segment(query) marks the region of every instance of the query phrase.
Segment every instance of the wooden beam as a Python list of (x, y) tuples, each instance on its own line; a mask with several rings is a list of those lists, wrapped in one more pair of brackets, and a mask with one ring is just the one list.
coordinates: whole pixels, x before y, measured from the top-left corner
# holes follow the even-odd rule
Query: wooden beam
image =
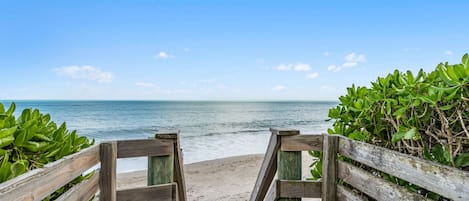
[(67, 201), (71, 200), (78, 201), (88, 201), (98, 192), (99, 188), (99, 170), (96, 170), (93, 174), (89, 179), (85, 180), (78, 184), (74, 186), (63, 194), (58, 198), (54, 201)]
[(174, 147), (173, 143), (165, 141), (158, 140), (153, 138), (151, 139), (145, 139), (125, 140), (121, 140), (117, 141), (117, 158), (141, 157), (142, 156), (162, 156), (169, 155)]
[(396, 200), (407, 201), (422, 200), (426, 200), (426, 198), (419, 194), (413, 193), (409, 191), (403, 187), (393, 183), (389, 182), (370, 173), (362, 169), (349, 164), (339, 160), (338, 165), (338, 177), (355, 188), (365, 193), (371, 197), (377, 200)]
[(285, 129), (275, 128), (271, 128), (270, 130), (272, 134), (279, 136), (286, 136), (299, 135), (300, 133), (300, 131), (295, 129)]
[(174, 201), (178, 200), (177, 197), (177, 183), (166, 184), (156, 185), (138, 188), (121, 190), (117, 191), (117, 201)]
[(278, 187), (277, 191), (279, 191), (279, 196), (283, 198), (321, 198), (321, 190), (322, 186), (321, 182), (311, 181), (289, 180), (279, 180), (278, 183)]
[(65, 157), (57, 161), (47, 164), (42, 168), (36, 169), (0, 184), (0, 196), (1, 200), (15, 201), (18, 200), (41, 200), (57, 190), (77, 177), (90, 168), (99, 163), (99, 146), (95, 145), (76, 153)]
[(337, 189), (336, 191), (337, 185), (337, 162), (338, 140), (338, 136), (334, 135), (325, 135), (323, 142), (323, 155), (322, 178), (322, 201), (336, 201)]
[(171, 183), (174, 181), (173, 177), (174, 159), (174, 155), (171, 149), (171, 154), (166, 156), (149, 156), (148, 159), (147, 183), (148, 186), (153, 185)]
[[(302, 160), (301, 151), (283, 151), (279, 150), (278, 152), (277, 163), (278, 173), (277, 171), (277, 176), (279, 180), (301, 180), (302, 174)], [(298, 198), (282, 197), (280, 193), (280, 196), (279, 201), (301, 201), (301, 198)], [(289, 132), (289, 134), (295, 135), (299, 135), (299, 132)], [(280, 136), (280, 140), (281, 139), (286, 136)]]
[(271, 129), (272, 134), (270, 139), (264, 159), (253, 190), (249, 201), (261, 201), (263, 200), (276, 173), (277, 169), (277, 153), (280, 147), (280, 136), (285, 135), (294, 135), (299, 134), (299, 130), (287, 130)]
[(282, 137), (281, 148), (282, 151), (322, 151), (323, 143), (323, 135), (295, 135), (291, 136), (286, 136)]
[(100, 146), (101, 168), (100, 173), (100, 180), (99, 184), (100, 188), (100, 201), (116, 201), (116, 170), (117, 148), (117, 144), (114, 140), (114, 142), (109, 142), (101, 143)]
[(339, 144), (339, 150), (341, 154), (352, 159), (381, 171), (388, 173), (443, 196), (455, 200), (467, 200), (469, 197), (469, 172), (432, 162), (377, 146), (340, 137)]
[(344, 186), (339, 184), (337, 187), (337, 201), (364, 201), (369, 200), (364, 198), (358, 194), (354, 192), (350, 189)]
[(166, 133), (158, 132), (155, 138), (172, 139), (174, 140), (174, 169), (173, 174), (174, 180), (177, 184), (178, 190), (178, 199), (181, 201), (186, 201), (187, 199), (186, 188), (184, 174), (184, 166), (182, 154), (182, 150), (180, 146), (180, 143), (179, 130), (175, 130), (177, 131), (172, 131), (173, 133), (167, 133), (171, 131), (168, 131)]

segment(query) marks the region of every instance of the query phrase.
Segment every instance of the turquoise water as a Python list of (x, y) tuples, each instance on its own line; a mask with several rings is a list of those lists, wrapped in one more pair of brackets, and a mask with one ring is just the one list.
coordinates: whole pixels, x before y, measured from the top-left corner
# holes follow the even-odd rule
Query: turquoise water
[[(337, 102), (205, 102), (179, 101), (16, 101), (17, 107), (16, 116), (20, 113), (22, 109), (30, 107), (39, 108), (42, 112), (51, 114), (53, 120), (58, 123), (66, 121), (69, 129), (76, 129), (80, 135), (85, 135), (100, 141), (123, 139), (146, 138), (153, 136), (158, 129), (176, 128), (181, 131), (181, 140), (185, 163), (189, 163), (231, 156), (265, 152), (270, 133), (268, 128), (293, 128), (298, 129), (303, 133), (324, 133), (332, 123), (326, 122), (328, 109), (335, 106)], [(146, 168), (146, 160), (143, 158), (120, 160), (117, 167), (119, 172), (142, 169)], [(9, 107), (9, 102), (3, 101), (5, 107)]]

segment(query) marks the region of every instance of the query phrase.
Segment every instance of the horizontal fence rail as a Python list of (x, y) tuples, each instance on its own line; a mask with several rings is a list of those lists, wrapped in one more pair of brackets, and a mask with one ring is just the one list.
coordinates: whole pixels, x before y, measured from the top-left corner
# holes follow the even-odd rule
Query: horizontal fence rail
[[(359, 194), (357, 190), (376, 200), (428, 200), (424, 196), (410, 191), (404, 187), (388, 181), (361, 168), (337, 159), (341, 155), (380, 171), (402, 179), (428, 190), (457, 201), (467, 200), (469, 196), (469, 172), (436, 163), (363, 142), (355, 141), (339, 135), (298, 135), (280, 135), (279, 131), (273, 129), (269, 145), (250, 201), (271, 200), (278, 200), (284, 198), (291, 198), (320, 197), (324, 200), (355, 201), (367, 199)], [(299, 151), (323, 151), (323, 177), (320, 182), (312, 183), (306, 183), (309, 181), (296, 181), (292, 184), (292, 181), (274, 180), (271, 175), (275, 175), (278, 151), (294, 152)], [(337, 182), (340, 180), (356, 189), (354, 190)], [(296, 130), (280, 130), (286, 133), (292, 133)], [(309, 185), (306, 191), (305, 185)]]
[[(99, 201), (138, 201), (145, 200), (166, 201), (187, 200), (184, 176), (182, 155), (179, 138), (179, 131), (163, 131), (156, 134), (155, 138), (149, 139), (124, 140), (105, 142), (90, 147), (51, 163), (47, 164), (42, 168), (35, 169), (10, 180), (0, 183), (0, 200), (17, 201), (39, 201), (50, 195), (82, 174), (100, 164), (100, 168), (95, 170), (93, 174), (87, 179), (82, 181), (66, 191), (56, 200), (61, 201), (71, 201), (75, 200), (88, 201), (99, 193)], [(141, 156), (156, 157), (172, 157), (170, 174), (172, 179), (169, 183), (148, 186), (140, 188), (116, 190), (116, 161), (118, 158), (141, 157)], [(149, 173), (156, 170), (148, 169)], [(162, 175), (155, 175), (156, 179)]]
[(15, 201), (26, 200), (41, 200), (82, 174), (85, 171), (91, 168), (95, 165), (98, 164), (100, 159), (99, 154), (99, 145), (94, 145), (79, 152), (65, 157), (52, 163), (47, 164), (42, 168), (36, 169), (0, 184), (0, 196), (1, 200)]

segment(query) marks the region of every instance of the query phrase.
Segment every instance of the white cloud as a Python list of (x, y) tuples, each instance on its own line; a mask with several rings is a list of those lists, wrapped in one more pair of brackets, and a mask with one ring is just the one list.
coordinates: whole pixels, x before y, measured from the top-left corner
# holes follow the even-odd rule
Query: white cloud
[(60, 75), (68, 77), (75, 79), (84, 79), (91, 80), (103, 83), (107, 83), (111, 82), (114, 78), (113, 74), (109, 72), (101, 71), (99, 68), (87, 65), (83, 65), (85, 66), (68, 66), (52, 69)]
[(329, 56), (331, 54), (327, 51), (322, 54), (325, 56)]
[(141, 87), (150, 88), (156, 86), (152, 83), (148, 82), (139, 82), (135, 83), (135, 85)]
[(158, 53), (155, 57), (157, 59), (165, 59), (174, 58), (174, 56), (169, 54), (166, 52), (162, 52)]
[(318, 77), (319, 75), (320, 74), (316, 72), (314, 73), (308, 74), (306, 77), (309, 79), (314, 79)]
[(366, 56), (362, 54), (358, 55), (355, 54), (355, 53), (351, 53), (345, 56), (345, 63), (342, 64), (343, 67), (354, 67), (361, 63), (366, 62)]
[(282, 91), (286, 90), (286, 87), (281, 85), (277, 85), (279, 86), (275, 86), (275, 87), (271, 89), (274, 91)]
[(311, 70), (310, 65), (301, 63), (299, 63), (295, 65), (294, 68), (295, 71), (307, 71)]
[(342, 68), (335, 65), (329, 65), (327, 68), (328, 71), (337, 72), (341, 70), (342, 70)]
[(183, 51), (186, 52), (190, 52), (192, 50), (189, 48), (184, 48)]
[(450, 50), (447, 50), (447, 52), (446, 50), (444, 54), (450, 56), (454, 55), (452, 54), (454, 53)]
[(292, 69), (293, 65), (291, 64), (282, 64), (276, 67), (276, 69), (280, 71), (290, 71)]
[(311, 69), (310, 65), (308, 64), (298, 63), (296, 64), (282, 64), (278, 65), (275, 69), (279, 70), (280, 71), (292, 71), (290, 70), (299, 71), (310, 71)]

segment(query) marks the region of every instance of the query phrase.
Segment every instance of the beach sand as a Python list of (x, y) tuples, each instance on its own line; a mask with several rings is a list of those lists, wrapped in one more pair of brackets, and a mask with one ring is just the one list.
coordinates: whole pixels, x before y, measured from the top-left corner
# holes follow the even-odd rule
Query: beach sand
[[(206, 161), (185, 165), (185, 175), (188, 200), (193, 201), (241, 201), (248, 200), (257, 178), (264, 155), (246, 155)], [(146, 171), (138, 171), (134, 172), (117, 174), (117, 189), (121, 189), (138, 187), (146, 185)], [(303, 172), (304, 178), (309, 177), (309, 165), (312, 159), (303, 151)]]

